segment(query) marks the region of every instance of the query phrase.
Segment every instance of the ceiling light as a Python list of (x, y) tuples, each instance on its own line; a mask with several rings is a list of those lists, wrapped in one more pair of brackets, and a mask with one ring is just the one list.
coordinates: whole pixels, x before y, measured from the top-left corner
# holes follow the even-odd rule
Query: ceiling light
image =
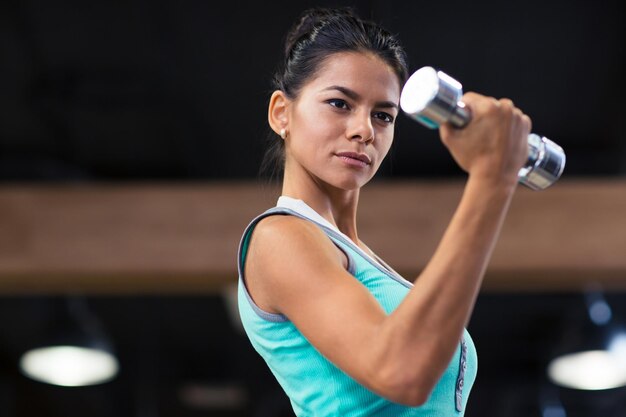
[(39, 345), (24, 352), (19, 362), (20, 369), (24, 375), (37, 381), (60, 386), (83, 386), (103, 383), (111, 380), (118, 374), (119, 366), (108, 339), (104, 334), (101, 324), (89, 310), (84, 299), (74, 297), (63, 301), (62, 305), (57, 306), (54, 323), (50, 331), (50, 335)]
[(36, 348), (26, 352), (20, 360), (20, 367), (25, 375), (38, 381), (61, 386), (83, 386), (103, 383), (112, 379), (117, 373), (119, 368), (117, 360), (112, 354), (104, 350), (72, 345), (63, 346), (61, 345)]
[(569, 334), (560, 350), (560, 354), (550, 361), (547, 370), (548, 377), (556, 385), (567, 388), (581, 390), (603, 390), (626, 387), (626, 333), (616, 324), (613, 310), (601, 291), (597, 288), (591, 288), (585, 292), (584, 297), (586, 304), (584, 319), (580, 320), (574, 318), (570, 321), (575, 327), (569, 329)]

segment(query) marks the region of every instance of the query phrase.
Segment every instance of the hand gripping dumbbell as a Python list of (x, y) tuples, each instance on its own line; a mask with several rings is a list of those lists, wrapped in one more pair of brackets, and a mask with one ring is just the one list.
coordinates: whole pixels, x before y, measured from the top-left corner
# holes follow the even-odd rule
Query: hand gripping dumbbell
[[(411, 117), (428, 128), (435, 129), (441, 124), (448, 123), (457, 128), (464, 128), (471, 121), (471, 112), (461, 100), (462, 92), (462, 84), (446, 74), (431, 67), (423, 67), (414, 73), (408, 80), (402, 90), (400, 103), (403, 110)], [(531, 133), (528, 137), (528, 158), (525, 164), (518, 173), (519, 182), (534, 190), (543, 190), (558, 180), (563, 171), (566, 159), (563, 149), (558, 145), (547, 138)]]

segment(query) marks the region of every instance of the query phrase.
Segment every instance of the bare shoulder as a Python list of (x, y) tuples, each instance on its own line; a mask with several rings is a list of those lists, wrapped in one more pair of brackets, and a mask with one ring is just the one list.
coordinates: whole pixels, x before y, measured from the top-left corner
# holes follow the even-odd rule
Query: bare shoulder
[(295, 295), (315, 285), (319, 285), (320, 279), (312, 280), (313, 277), (333, 276), (325, 272), (345, 269), (343, 255), (319, 227), (313, 223), (295, 216), (285, 215), (274, 215), (262, 219), (255, 228), (250, 241), (245, 267), (246, 285), (251, 296), (262, 309), (274, 313), (282, 313)]
[(288, 237), (295, 234), (294, 237), (304, 232), (307, 233), (316, 233), (323, 237), (323, 234), (319, 228), (311, 222), (296, 216), (290, 215), (274, 215), (263, 218), (257, 225), (254, 233), (262, 239), (268, 238), (272, 239), (280, 236), (284, 236)]
[(313, 250), (317, 251), (327, 249), (332, 249), (334, 246), (328, 238), (318, 226), (311, 222), (295, 216), (287, 215), (277, 215), (263, 218), (256, 227), (251, 240), (250, 258), (255, 255), (262, 254), (264, 259), (271, 260), (278, 257), (305, 255)]

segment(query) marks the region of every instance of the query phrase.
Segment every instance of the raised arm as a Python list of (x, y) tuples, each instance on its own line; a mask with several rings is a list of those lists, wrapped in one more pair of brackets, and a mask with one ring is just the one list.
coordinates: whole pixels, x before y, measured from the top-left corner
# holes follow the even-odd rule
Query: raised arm
[(526, 159), (526, 138), (530, 129), (530, 120), (508, 100), (497, 100), (469, 93), (463, 99), (473, 111), (472, 123), (463, 130), (455, 130), (443, 125), (441, 129), (442, 140), (462, 168), (468, 172), (469, 178), (460, 203), (433, 257), (417, 280), (415, 286), (396, 310), (387, 316), (370, 293), (346, 271), (340, 252), (316, 226), (297, 218), (277, 217), (266, 219), (259, 224), (253, 236), (246, 266), (247, 280), (253, 297), (264, 309), (285, 314), (321, 353), (362, 384), (390, 400), (409, 405), (418, 405), (425, 402), (453, 355), (472, 310), (487, 265), (517, 183), (517, 172)]

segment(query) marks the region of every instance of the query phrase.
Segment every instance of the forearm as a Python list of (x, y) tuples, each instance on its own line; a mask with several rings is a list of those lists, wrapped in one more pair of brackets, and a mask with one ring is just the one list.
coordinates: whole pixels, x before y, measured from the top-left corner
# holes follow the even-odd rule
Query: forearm
[[(484, 180), (470, 177), (458, 207), (433, 256), (416, 281), (415, 288), (407, 298), (407, 311), (401, 311), (410, 322), (415, 321), (444, 333), (450, 327), (457, 336), (469, 319), (474, 302), (496, 243), (516, 186), (515, 184), (494, 184)], [(420, 313), (417, 317), (413, 311)]]
[[(484, 179), (470, 177), (459, 205), (433, 257), (416, 281), (414, 288), (399, 307), (381, 324), (379, 340), (385, 345), (379, 353), (390, 373), (407, 373), (399, 380), (406, 379), (406, 383), (412, 383), (416, 377), (426, 387), (432, 387), (447, 366), (457, 346), (464, 327), (468, 321), (487, 266), (515, 188), (515, 184), (494, 184)], [(392, 358), (402, 358), (402, 363), (394, 363)]]

